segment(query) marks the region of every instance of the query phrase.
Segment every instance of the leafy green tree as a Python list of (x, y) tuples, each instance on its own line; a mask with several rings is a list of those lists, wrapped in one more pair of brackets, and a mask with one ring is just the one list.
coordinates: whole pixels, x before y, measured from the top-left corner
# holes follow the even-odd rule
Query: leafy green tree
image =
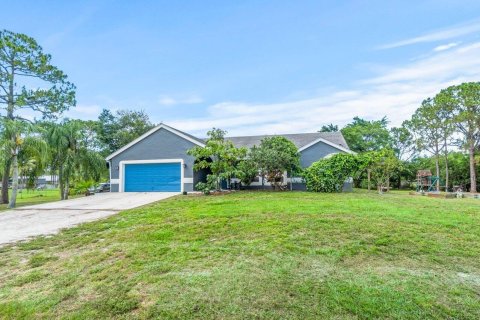
[(31, 190), (35, 188), (38, 177), (43, 173), (44, 168), (42, 163), (38, 161), (35, 156), (26, 158), (25, 159), (23, 151), (19, 157), (19, 172), (26, 189)]
[(219, 191), (221, 180), (225, 179), (228, 181), (237, 174), (237, 166), (240, 160), (245, 158), (247, 152), (247, 148), (236, 148), (231, 141), (225, 139), (226, 131), (214, 128), (207, 132), (208, 138), (205, 143), (205, 147), (196, 146), (188, 151), (188, 154), (193, 156), (197, 159), (194, 165), (194, 170), (199, 170), (209, 168), (213, 174), (207, 176), (208, 183), (206, 186), (200, 185), (201, 189), (210, 188), (214, 188)]
[[(448, 161), (450, 165), (450, 176), (451, 182), (453, 186), (458, 186), (465, 190), (470, 183), (469, 162), (469, 155), (463, 152), (450, 152), (448, 155)], [(478, 167), (476, 172), (478, 175)]]
[(370, 170), (372, 179), (377, 187), (379, 193), (383, 193), (383, 189), (389, 190), (390, 186), (390, 180), (393, 175), (401, 168), (401, 164), (400, 160), (396, 157), (394, 151), (390, 149), (382, 149), (384, 150), (370, 152), (366, 153), (360, 155), (361, 159), (360, 158), (361, 167)]
[(453, 118), (453, 107), (450, 103), (445, 103), (441, 94), (437, 94), (434, 98), (434, 100), (437, 110), (436, 109), (437, 116), (440, 120), (439, 125), (442, 133), (444, 149), (443, 147), (443, 159), (445, 171), (444, 175), (445, 177), (445, 191), (449, 191), (450, 182), (449, 171), (450, 173), (449, 164), (449, 148), (453, 143), (454, 140), (453, 135), (456, 129), (455, 124)]
[(338, 125), (335, 125), (331, 123), (330, 124), (322, 126), (319, 132), (338, 132), (339, 130), (339, 129)]
[(391, 143), (392, 148), (396, 156), (402, 163), (402, 170), (399, 170), (394, 174), (392, 179), (396, 182), (396, 188), (401, 188), (403, 178), (410, 179), (411, 175), (408, 164), (410, 159), (411, 159), (417, 155), (417, 150), (413, 135), (407, 127), (407, 122), (403, 122), (401, 127), (394, 127), (390, 129)]
[(103, 155), (105, 155), (105, 146), (103, 142), (99, 140), (98, 129), (99, 123), (95, 120), (78, 120), (81, 124), (82, 132), (81, 136), (82, 140), (82, 143), (86, 146), (91, 150), (97, 151)]
[(407, 122), (405, 122), (399, 127), (395, 127), (391, 128), (390, 132), (391, 140), (391, 145), (394, 152), (397, 158), (406, 160), (407, 161), (416, 155), (416, 147), (415, 142), (413, 136), (411, 132), (407, 126)]
[[(453, 130), (451, 126), (449, 125), (450, 121), (441, 111), (439, 107), (436, 103), (435, 99), (428, 98), (422, 102), (422, 105), (416, 110), (411, 119), (412, 120), (406, 122), (406, 126), (413, 132), (418, 150), (430, 152), (434, 156), (435, 160), (435, 168), (436, 176), (440, 177), (440, 157), (442, 153), (447, 147), (447, 141)], [(440, 182), (438, 179), (437, 184), (437, 191), (440, 191)]]
[(114, 115), (110, 110), (103, 109), (98, 119), (98, 124), (96, 130), (97, 136), (99, 141), (104, 144), (105, 147), (104, 156), (114, 152), (142, 135), (153, 128), (155, 125), (150, 121), (148, 116), (144, 111), (126, 110), (117, 111)]
[(244, 159), (239, 162), (237, 169), (236, 178), (240, 179), (241, 183), (246, 186), (250, 185), (253, 181), (258, 175), (259, 174), (259, 170), (257, 164), (252, 160), (250, 156), (246, 156), (248, 157)]
[(461, 144), (468, 150), (470, 167), (469, 166), (470, 176), (470, 192), (477, 193), (477, 183), (475, 152), (480, 144), (480, 82), (470, 82), (468, 83), (463, 83), (459, 85), (450, 87), (441, 91), (436, 97), (436, 101), (441, 105), (443, 109), (452, 112), (452, 122), (458, 132), (462, 135)]
[(47, 164), (48, 154), (48, 146), (42, 138), (39, 133), (36, 132), (28, 138), (29, 141), (25, 144), (23, 144), (19, 151), (18, 158), (19, 173), (26, 188), (29, 189), (33, 189), (36, 187), (38, 177), (44, 173)]
[[(67, 76), (60, 70), (51, 64), (51, 56), (44, 53), (42, 49), (34, 39), (26, 35), (12, 32), (5, 30), (0, 30), (0, 117), (14, 123), (28, 122), (21, 116), (26, 112), (45, 118), (54, 118), (66, 110), (75, 105), (75, 86), (67, 81)], [(10, 157), (5, 160), (2, 181), (2, 203), (8, 202), (8, 181), (10, 176), (11, 166), (14, 166), (13, 177), (13, 185), (18, 187), (18, 172), (15, 174), (15, 168), (18, 164), (18, 150), (5, 149), (4, 153)], [(15, 140), (22, 136), (22, 132), (15, 132), (11, 130), (4, 130), (2, 140), (10, 140), (10, 143), (3, 144), (7, 148), (11, 148), (19, 144)], [(9, 206), (15, 206), (16, 194), (12, 194)], [(24, 128), (24, 126), (11, 124), (11, 128)], [(12, 193), (17, 192), (13, 188)]]
[(318, 192), (341, 192), (343, 189), (343, 185), (347, 178), (356, 176), (357, 172), (361, 169), (361, 163), (358, 156), (345, 153), (338, 153), (329, 158), (325, 158), (313, 163), (309, 168), (305, 169), (303, 175), (305, 179), (307, 190)]
[(284, 137), (277, 136), (273, 137), (268, 137), (263, 139), (258, 147), (254, 146), (251, 150), (250, 154), (251, 158), (257, 165), (261, 176), (265, 178), (272, 185), (275, 190), (281, 190), (284, 184), (283, 178), (285, 173), (288, 172), (293, 177), (295, 173), (300, 172), (300, 156), (294, 143)]
[(16, 204), (16, 199), (19, 186), (20, 165), (19, 163), (22, 158), (32, 159), (32, 157), (36, 157), (40, 163), (45, 163), (47, 156), (47, 145), (39, 136), (34, 133), (34, 126), (27, 122), (15, 121), (8, 119), (3, 119), (3, 133), (10, 138), (8, 139), (0, 139), (0, 149), (10, 152), (5, 154), (5, 158), (10, 159), (12, 168), (12, 193), (8, 204), (8, 208), (14, 208)]
[(370, 121), (365, 120), (358, 117), (354, 117), (353, 122), (344, 127), (341, 131), (347, 143), (351, 150), (361, 153), (361, 152), (376, 151), (380, 150), (384, 148), (389, 148), (391, 143), (390, 138), (390, 133), (387, 127), (388, 121), (386, 117), (384, 117), (380, 120)]
[(51, 161), (52, 165), (58, 172), (61, 200), (68, 199), (70, 187), (73, 181), (81, 182), (91, 180), (98, 181), (102, 173), (105, 169), (105, 163), (103, 158), (96, 150), (91, 150), (85, 142), (84, 132), (84, 123), (80, 120), (65, 120), (59, 124), (52, 123), (48, 127), (45, 139), (50, 147)]

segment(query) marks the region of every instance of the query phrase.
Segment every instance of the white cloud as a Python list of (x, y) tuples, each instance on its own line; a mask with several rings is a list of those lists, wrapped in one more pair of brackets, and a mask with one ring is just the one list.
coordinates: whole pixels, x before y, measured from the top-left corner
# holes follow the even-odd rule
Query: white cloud
[(75, 107), (72, 108), (66, 112), (65, 112), (63, 116), (67, 118), (76, 118), (84, 120), (89, 120), (93, 118), (93, 119), (98, 117), (102, 109), (99, 105), (88, 105), (80, 104)]
[(447, 50), (455, 47), (459, 45), (461, 43), (459, 42), (454, 42), (443, 45), (440, 45), (434, 48), (433, 51), (438, 52)]
[(187, 96), (183, 97), (175, 97), (177, 98), (167, 95), (161, 95), (158, 101), (159, 104), (163, 106), (170, 106), (182, 104), (198, 104), (203, 102), (203, 100), (200, 96), (194, 95)]
[(423, 99), (435, 95), (439, 90), (448, 86), (466, 81), (480, 81), (480, 42), (463, 45), (447, 51), (437, 51), (432, 55), (409, 63), (402, 67), (392, 68), (378, 68), (381, 72), (377, 75), (354, 84), (353, 90), (331, 90), (321, 96), (315, 96), (307, 99), (267, 104), (230, 101), (219, 103), (208, 107), (206, 117), (167, 122), (172, 125), (187, 131), (203, 136), (207, 130), (213, 127), (218, 127), (228, 130), (230, 135), (286, 133), (293, 132), (315, 132), (324, 124), (332, 123), (343, 125), (351, 121), (354, 116), (358, 116), (368, 119), (378, 119), (386, 115), (393, 125), (399, 125), (404, 120), (410, 117), (413, 112), (420, 104)]
[(378, 84), (396, 82), (411, 82), (426, 80), (435, 82), (444, 81), (459, 76), (475, 75), (478, 78), (480, 67), (480, 55), (479, 57), (480, 42), (476, 42), (447, 52), (440, 52), (430, 57), (418, 60), (406, 66), (389, 70), (382, 75), (366, 81), (366, 83)]
[(388, 49), (411, 45), (415, 44), (439, 41), (451, 39), (470, 34), (477, 32), (480, 32), (480, 21), (476, 20), (465, 24), (453, 26), (448, 28), (435, 31), (419, 36), (383, 45), (378, 47), (378, 49)]

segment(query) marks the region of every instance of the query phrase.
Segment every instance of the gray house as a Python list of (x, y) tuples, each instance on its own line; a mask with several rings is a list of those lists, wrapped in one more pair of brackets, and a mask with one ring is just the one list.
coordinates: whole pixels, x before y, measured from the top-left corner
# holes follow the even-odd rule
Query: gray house
[[(140, 137), (110, 155), (106, 158), (109, 167), (111, 188), (111, 192), (174, 192), (193, 191), (196, 183), (205, 180), (206, 171), (196, 172), (193, 169), (195, 158), (187, 154), (188, 150), (195, 146), (205, 147), (204, 140), (181, 131), (164, 124), (160, 124)], [(306, 168), (319, 159), (341, 152), (353, 153), (348, 147), (340, 131), (330, 133), (306, 133), (281, 135), (293, 142), (298, 147), (302, 167)], [(227, 137), (236, 146), (249, 148), (260, 144), (261, 140), (267, 136), (255, 136)], [(252, 182), (252, 187), (265, 185), (261, 180)], [(302, 183), (299, 179), (291, 181), (301, 190)]]

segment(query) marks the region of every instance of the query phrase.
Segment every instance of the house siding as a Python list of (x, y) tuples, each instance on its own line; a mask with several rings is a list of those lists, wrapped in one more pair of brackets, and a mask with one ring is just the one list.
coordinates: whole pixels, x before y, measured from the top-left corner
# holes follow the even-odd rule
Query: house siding
[(321, 141), (319, 141), (313, 145), (301, 151), (300, 152), (300, 164), (302, 168), (308, 168), (312, 163), (317, 161), (331, 154), (339, 153), (343, 153), (345, 152), (339, 149)]
[(321, 141), (317, 143), (300, 152), (300, 163), (302, 168), (307, 168), (313, 163), (321, 159), (330, 154), (344, 152), (340, 150)]
[[(331, 154), (340, 153), (345, 152), (338, 149), (323, 142), (319, 141), (319, 142), (315, 144), (300, 152), (300, 164), (303, 169), (307, 168), (313, 163)], [(242, 188), (251, 190), (266, 189), (271, 189), (271, 185), (269, 183), (265, 182), (263, 186), (261, 182), (258, 182)], [(306, 191), (306, 184), (303, 182), (294, 182), (291, 187), (289, 181), (287, 184), (288, 189), (292, 188), (292, 190), (301, 191)], [(345, 182), (343, 190), (348, 191), (351, 189), (351, 183)]]
[[(163, 128), (161, 128), (144, 139), (133, 145), (119, 154), (113, 157), (110, 161), (110, 170), (112, 182), (111, 187), (112, 192), (119, 192), (119, 183), (112, 183), (119, 179), (119, 169), (120, 161), (135, 160), (175, 159), (183, 159), (185, 165), (183, 178), (188, 178), (193, 179), (193, 167), (195, 158), (187, 154), (187, 151), (197, 145)], [(193, 183), (184, 183), (184, 191), (193, 191)]]

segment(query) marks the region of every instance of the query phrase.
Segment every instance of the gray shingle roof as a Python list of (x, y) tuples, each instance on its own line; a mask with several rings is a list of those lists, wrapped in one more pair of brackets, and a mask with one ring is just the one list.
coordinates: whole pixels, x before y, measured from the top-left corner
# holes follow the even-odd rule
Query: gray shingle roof
[[(229, 137), (224, 138), (231, 141), (237, 147), (245, 147), (249, 148), (260, 145), (262, 139), (268, 137), (281, 136), (286, 138), (293, 142), (296, 146), (299, 149), (320, 138), (322, 138), (334, 144), (338, 145), (347, 149), (349, 148), (341, 132), (317, 132), (313, 133), (284, 134), (272, 135), (245, 136)], [(165, 126), (175, 130), (201, 143), (205, 143), (205, 139), (199, 138), (190, 134), (171, 127), (165, 124), (162, 124)]]
[[(262, 139), (268, 137), (281, 136), (286, 138), (293, 142), (296, 146), (299, 149), (320, 138), (322, 138), (334, 144), (338, 145), (347, 149), (349, 148), (341, 132), (317, 132), (313, 133), (284, 134), (272, 135), (245, 136), (229, 137), (224, 138), (231, 141), (237, 147), (245, 147), (249, 148), (260, 145)], [(205, 143), (206, 139), (199, 138), (183, 131), (171, 127), (165, 124), (162, 124), (165, 126), (175, 130), (201, 143)]]
[(328, 141), (345, 148), (349, 149), (349, 148), (341, 132), (319, 132), (315, 133), (309, 133), (289, 134), (271, 135), (249, 136), (227, 137), (225, 138), (233, 142), (236, 147), (245, 147), (250, 148), (256, 145), (260, 145), (261, 140), (267, 137), (280, 136), (284, 137), (288, 139), (294, 143), (299, 149), (320, 138), (322, 138)]

